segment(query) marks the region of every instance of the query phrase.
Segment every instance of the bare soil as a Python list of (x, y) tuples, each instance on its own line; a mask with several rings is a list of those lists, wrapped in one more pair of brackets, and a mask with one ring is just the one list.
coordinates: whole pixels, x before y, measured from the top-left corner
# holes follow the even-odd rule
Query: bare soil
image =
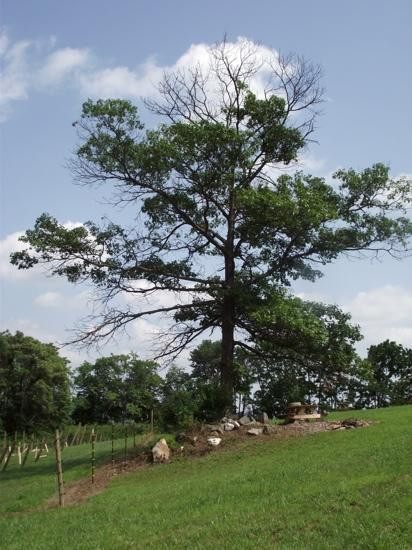
[[(283, 425), (270, 425), (270, 432), (257, 436), (248, 435), (247, 431), (252, 427), (257, 427), (257, 423), (243, 426), (239, 429), (226, 432), (220, 436), (223, 442), (217, 447), (212, 447), (206, 442), (210, 434), (207, 430), (189, 434), (188, 440), (196, 436), (196, 441), (191, 443), (184, 441), (172, 454), (172, 462), (183, 458), (194, 459), (207, 455), (211, 452), (218, 452), (242, 446), (247, 441), (267, 439), (283, 439), (304, 436), (319, 432), (350, 429), (368, 426), (372, 422), (347, 420), (339, 422), (320, 421), (316, 422), (305, 422), (301, 421)], [(81, 479), (65, 487), (64, 506), (70, 506), (83, 502), (106, 488), (111, 480), (117, 476), (131, 473), (144, 468), (157, 467), (165, 467), (165, 465), (153, 465), (151, 459), (150, 452), (141, 448), (136, 450), (134, 455), (130, 454), (126, 460), (116, 460), (114, 464), (110, 463), (96, 468), (94, 484), (89, 477)], [(56, 507), (58, 503), (57, 494), (46, 502), (47, 507)], [(357, 422), (356, 426), (350, 424)]]

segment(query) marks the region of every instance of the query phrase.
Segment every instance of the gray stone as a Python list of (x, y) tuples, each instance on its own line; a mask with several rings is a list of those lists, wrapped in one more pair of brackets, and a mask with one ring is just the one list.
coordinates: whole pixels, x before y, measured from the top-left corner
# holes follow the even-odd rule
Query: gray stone
[(224, 431), (232, 431), (235, 427), (235, 425), (234, 424), (230, 422), (226, 422), (224, 425)]
[(246, 425), (250, 423), (251, 421), (249, 417), (248, 416), (244, 416), (240, 418), (238, 422), (239, 422), (240, 425)]
[(265, 424), (263, 427), (263, 433), (268, 434), (277, 433), (278, 431), (277, 427), (276, 426), (272, 426), (268, 424)]
[(207, 439), (208, 444), (212, 446), (218, 446), (221, 442), (221, 438), (215, 437), (211, 437)]
[(262, 434), (263, 432), (263, 428), (252, 428), (248, 430), (247, 433), (249, 435), (257, 436)]
[(217, 432), (221, 434), (223, 434), (223, 428), (219, 425), (206, 425), (205, 428), (209, 431)]
[(264, 424), (260, 423), (262, 422), (258, 422), (254, 420), (247, 424), (248, 429), (249, 428), (263, 428)]
[(154, 463), (162, 463), (169, 462), (170, 458), (170, 450), (165, 439), (161, 438), (152, 449), (152, 455)]
[(269, 415), (268, 417), (267, 413), (263, 412), (259, 420), (260, 420), (261, 423), (265, 424), (269, 424), (270, 422)]

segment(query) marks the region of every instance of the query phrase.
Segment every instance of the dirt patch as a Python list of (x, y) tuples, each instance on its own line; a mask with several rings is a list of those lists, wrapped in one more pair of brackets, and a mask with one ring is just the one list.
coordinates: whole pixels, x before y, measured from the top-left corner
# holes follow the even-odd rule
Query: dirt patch
[[(247, 441), (267, 439), (283, 439), (302, 436), (320, 432), (352, 429), (371, 425), (372, 421), (361, 421), (353, 419), (349, 419), (337, 422), (326, 421), (312, 422), (298, 422), (282, 425), (270, 425), (268, 431), (258, 436), (252, 436), (248, 434), (249, 425), (243, 426), (239, 429), (226, 432), (221, 436), (223, 442), (217, 447), (210, 446), (207, 441), (209, 434), (206, 429), (195, 434), (191, 433), (187, 441), (182, 441), (180, 447), (174, 450), (171, 460), (182, 459), (197, 459), (210, 453), (230, 449), (242, 444)], [(128, 455), (127, 460), (121, 459), (116, 460), (114, 464), (110, 463), (96, 468), (94, 484), (89, 477), (81, 479), (65, 487), (65, 506), (71, 506), (82, 502), (104, 490), (112, 479), (120, 475), (128, 474), (144, 468), (165, 466), (152, 464), (150, 453), (146, 448), (141, 447), (136, 450), (134, 455)], [(47, 501), (46, 507), (58, 507), (57, 495)], [(142, 441), (141, 445), (148, 442)]]

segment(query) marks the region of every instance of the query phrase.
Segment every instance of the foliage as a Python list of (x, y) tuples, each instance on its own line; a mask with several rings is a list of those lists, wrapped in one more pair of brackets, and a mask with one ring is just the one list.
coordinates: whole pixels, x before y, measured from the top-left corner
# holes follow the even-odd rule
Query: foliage
[(113, 355), (97, 359), (94, 364), (85, 362), (80, 366), (74, 379), (76, 394), (73, 416), (74, 421), (83, 423), (132, 422), (148, 421), (150, 417), (150, 412), (157, 403), (161, 379), (157, 372), (158, 366), (155, 362), (141, 360), (134, 353), (127, 355)]
[(350, 386), (350, 393), (351, 399), (357, 406), (378, 407), (404, 403), (412, 400), (412, 350), (392, 341), (386, 340), (382, 343), (369, 347), (367, 358), (360, 362), (359, 368), (355, 371)]
[[(106, 339), (133, 320), (163, 312), (171, 315), (172, 329), (160, 355), (174, 357), (206, 330), (221, 329), (220, 392), (222, 407), (233, 407), (235, 375), (234, 348), (254, 351), (257, 340), (260, 354), (265, 350), (260, 341), (273, 341), (289, 349), (303, 337), (308, 346), (321, 345), (328, 333), (320, 321), (286, 292), (287, 285), (299, 278), (315, 281), (321, 274), (320, 268), (346, 253), (385, 252), (401, 257), (412, 233), (412, 222), (402, 214), (411, 197), (410, 181), (390, 179), (388, 167), (378, 164), (359, 172), (352, 169), (336, 171), (333, 185), (321, 178), (301, 173), (278, 176), (279, 170), (297, 159), (313, 130), (322, 91), (319, 85), (320, 70), (301, 58), (278, 56), (274, 51), (266, 60), (266, 95), (257, 95), (252, 87), (261, 62), (247, 41), (237, 55), (225, 41), (210, 51), (210, 69), (204, 72), (197, 66), (186, 73), (166, 74), (159, 88), (160, 100), (145, 102), (151, 111), (163, 117), (163, 124), (147, 131), (141, 123), (137, 108), (128, 101), (117, 99), (86, 101), (77, 127), (82, 142), (73, 161), (73, 172), (85, 184), (103, 183), (115, 189), (115, 202), (130, 205), (141, 221), (133, 227), (125, 227), (109, 222), (99, 226), (91, 221), (75, 229), (66, 228), (50, 215), (44, 213), (22, 239), (29, 247), (12, 255), (12, 263), (23, 269), (47, 263), (53, 273), (75, 283), (90, 281), (101, 294), (102, 314), (81, 328), (76, 341), (90, 344)], [(120, 300), (123, 295), (148, 296), (155, 291), (176, 292), (181, 299), (174, 304), (132, 308)]]
[(192, 422), (197, 411), (197, 397), (194, 390), (194, 385), (189, 374), (182, 369), (173, 365), (168, 371), (162, 384), (161, 395), (160, 417), (163, 426), (168, 429), (180, 428), (184, 428)]
[(20, 332), (12, 334), (8, 331), (0, 333), (0, 423), (6, 432), (24, 431), (29, 434), (36, 430), (53, 429), (67, 422), (70, 409), (70, 394), (68, 361), (60, 356), (56, 347), (51, 344), (45, 344)]
[[(264, 351), (263, 358), (253, 360), (252, 366), (259, 388), (255, 395), (254, 407), (273, 415), (283, 415), (289, 402), (294, 401), (311, 402), (314, 398), (321, 408), (335, 408), (343, 400), (350, 376), (358, 359), (354, 346), (362, 337), (358, 327), (350, 324), (350, 315), (341, 311), (337, 306), (327, 305), (321, 303), (307, 302), (295, 299), (294, 314), (301, 324), (301, 339), (295, 341), (290, 349), (275, 340), (262, 342)], [(290, 315), (294, 312), (289, 308), (286, 315)]]

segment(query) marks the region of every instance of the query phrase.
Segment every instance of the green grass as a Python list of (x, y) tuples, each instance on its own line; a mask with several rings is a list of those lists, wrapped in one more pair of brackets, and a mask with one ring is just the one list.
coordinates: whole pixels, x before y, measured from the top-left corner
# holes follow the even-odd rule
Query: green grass
[[(115, 478), (106, 490), (80, 505), (62, 509), (31, 511), (55, 490), (51, 461), (22, 471), (12, 468), (0, 480), (0, 547), (10, 549), (21, 548), (40, 549), (207, 548), (348, 549), (412, 549), (412, 406), (386, 409), (351, 413), (350, 416), (380, 420), (378, 424), (363, 429), (321, 433), (306, 437), (284, 440), (257, 438), (196, 460), (180, 460), (166, 466), (158, 466)], [(76, 456), (75, 449), (65, 449), (65, 479), (69, 481), (87, 473), (82, 459)], [(102, 442), (98, 457), (103, 461), (108, 452)], [(329, 419), (348, 417), (349, 413), (334, 413)]]

